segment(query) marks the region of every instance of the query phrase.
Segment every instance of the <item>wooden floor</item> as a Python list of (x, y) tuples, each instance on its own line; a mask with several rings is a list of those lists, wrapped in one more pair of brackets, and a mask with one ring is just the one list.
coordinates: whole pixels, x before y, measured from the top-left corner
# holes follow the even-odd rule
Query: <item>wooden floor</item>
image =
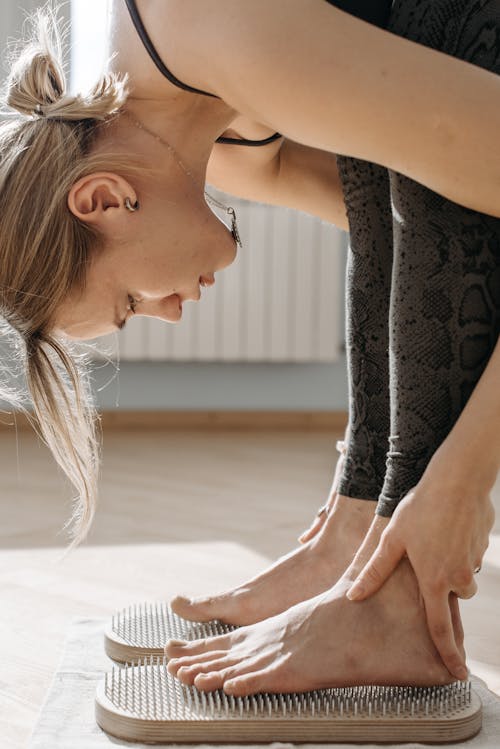
[[(173, 430), (105, 432), (101, 503), (89, 540), (62, 563), (56, 561), (67, 540), (61, 526), (69, 518), (72, 494), (56, 469), (49, 454), (29, 432), (20, 432), (17, 441), (13, 432), (0, 432), (0, 467), (2, 474), (0, 544), (0, 732), (3, 749), (25, 746), (58, 663), (67, 626), (72, 617), (108, 617), (114, 611), (135, 602), (164, 599), (179, 591), (214, 591), (240, 581), (291, 548), (328, 493), (334, 468), (336, 435), (323, 431), (202, 432)], [(474, 599), (462, 602), (469, 667), (500, 695), (500, 520), (497, 521), (478, 582), (480, 590)], [(500, 504), (500, 485), (495, 492), (497, 515)]]

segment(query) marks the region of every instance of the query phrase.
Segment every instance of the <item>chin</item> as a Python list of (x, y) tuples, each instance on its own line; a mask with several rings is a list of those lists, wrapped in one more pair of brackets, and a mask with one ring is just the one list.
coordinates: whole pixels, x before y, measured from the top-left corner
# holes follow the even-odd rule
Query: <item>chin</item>
[(221, 266), (220, 270), (221, 269), (225, 268), (232, 264), (236, 258), (238, 251), (238, 247), (237, 243), (233, 240), (230, 255), (228, 256), (229, 258), (225, 264)]

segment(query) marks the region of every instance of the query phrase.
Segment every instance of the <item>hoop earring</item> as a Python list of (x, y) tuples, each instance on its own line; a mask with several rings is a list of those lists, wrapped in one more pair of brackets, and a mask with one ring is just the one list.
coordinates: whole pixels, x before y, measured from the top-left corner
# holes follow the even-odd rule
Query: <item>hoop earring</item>
[(126, 209), (132, 212), (133, 212), (139, 209), (139, 203), (137, 199), (134, 204), (132, 204), (130, 198), (126, 196), (124, 203)]

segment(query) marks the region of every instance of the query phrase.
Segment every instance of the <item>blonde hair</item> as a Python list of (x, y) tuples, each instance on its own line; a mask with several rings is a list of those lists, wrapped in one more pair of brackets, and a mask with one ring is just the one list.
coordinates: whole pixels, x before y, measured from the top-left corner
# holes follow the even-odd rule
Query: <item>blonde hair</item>
[(93, 404), (86, 370), (87, 356), (80, 353), (75, 345), (55, 337), (51, 332), (56, 311), (69, 292), (84, 289), (86, 270), (91, 254), (103, 246), (103, 239), (95, 229), (75, 217), (67, 206), (67, 197), (72, 184), (88, 173), (113, 168), (132, 173), (139, 171), (126, 156), (107, 154), (91, 155), (90, 150), (102, 127), (117, 113), (127, 98), (127, 76), (105, 74), (87, 95), (71, 95), (67, 92), (62, 60), (63, 38), (56, 6), (50, 1), (28, 18), (29, 34), (15, 53), (3, 96), (3, 105), (10, 108), (9, 119), (0, 126), (0, 333), (14, 343), (15, 360), (22, 366), (36, 419), (24, 408), (20, 394), (6, 384), (0, 387), (0, 398), (23, 410), (78, 492), (72, 516), (64, 528), (73, 522), (71, 550), (86, 537), (95, 513), (100, 456), (99, 419)]

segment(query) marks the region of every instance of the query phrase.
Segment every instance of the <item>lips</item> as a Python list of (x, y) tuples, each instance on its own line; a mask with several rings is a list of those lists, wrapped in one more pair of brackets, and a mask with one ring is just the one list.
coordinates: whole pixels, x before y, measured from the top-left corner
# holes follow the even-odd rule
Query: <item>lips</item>
[(195, 292), (191, 295), (187, 295), (182, 297), (178, 294), (174, 294), (179, 298), (180, 307), (182, 310), (182, 303), (189, 300), (195, 301), (199, 301), (201, 298), (201, 290), (200, 286), (206, 287), (207, 286), (213, 286), (215, 283), (214, 273), (204, 276), (200, 276), (197, 289), (197, 293)]

